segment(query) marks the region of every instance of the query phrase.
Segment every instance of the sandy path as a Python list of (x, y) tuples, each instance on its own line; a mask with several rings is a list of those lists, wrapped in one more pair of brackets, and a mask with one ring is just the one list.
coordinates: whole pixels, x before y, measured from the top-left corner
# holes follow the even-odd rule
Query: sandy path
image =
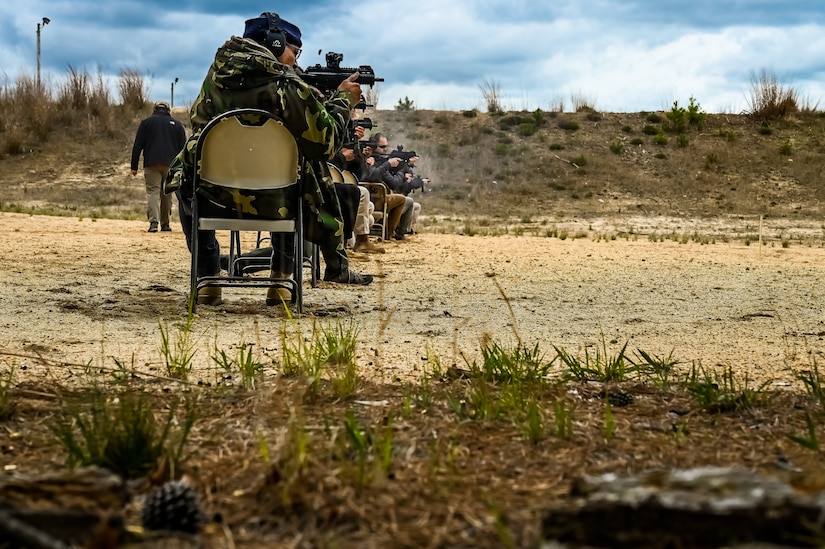
[[(518, 337), (552, 355), (553, 344), (575, 354), (602, 352), (602, 334), (612, 354), (627, 342), (629, 351), (642, 350), (662, 356), (670, 353), (687, 364), (699, 360), (704, 367), (731, 365), (738, 374), (786, 382), (792, 379), (786, 367), (808, 367), (825, 352), (823, 298), (819, 283), (825, 263), (825, 250), (818, 247), (745, 246), (742, 241), (706, 245), (638, 240), (557, 239), (528, 236), (491, 237), (421, 234), (406, 243), (388, 243), (386, 254), (353, 261), (357, 269), (386, 275), (366, 289), (326, 285), (305, 291), (306, 315), (298, 321), (307, 333), (315, 320), (353, 319), (361, 329), (360, 364), (364, 372), (388, 380), (418, 375), (430, 346), (446, 365), (454, 362), (458, 350), (473, 358), (485, 333), (508, 346)], [(188, 277), (188, 255), (181, 232), (147, 234), (144, 222), (27, 216), (20, 214), (0, 214), (0, 231), (4, 253), (0, 260), (0, 353), (0, 369), (14, 364), (23, 378), (47, 375), (33, 355), (78, 364), (92, 363), (113, 366), (115, 359), (162, 373), (159, 322), (172, 325), (184, 319)], [(202, 373), (210, 368), (209, 349), (251, 342), (278, 355), (284, 312), (263, 306), (263, 292), (227, 293), (225, 306), (200, 309), (193, 330), (202, 345), (195, 364)], [(63, 382), (80, 370), (53, 366), (47, 373)]]

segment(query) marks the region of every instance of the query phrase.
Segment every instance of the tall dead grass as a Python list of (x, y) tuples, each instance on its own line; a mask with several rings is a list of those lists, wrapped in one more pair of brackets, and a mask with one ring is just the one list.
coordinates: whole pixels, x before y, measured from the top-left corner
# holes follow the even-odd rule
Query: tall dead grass
[(500, 82), (494, 80), (484, 79), (478, 84), (489, 113), (497, 113), (502, 112)]
[(147, 86), (142, 75), (136, 71), (128, 70), (121, 73), (118, 85), (122, 108), (115, 104), (107, 81), (101, 73), (94, 76), (70, 66), (66, 78), (54, 86), (44, 85), (38, 86), (34, 78), (28, 75), (22, 75), (13, 83), (7, 82), (0, 86), (0, 156), (21, 154), (48, 140), (52, 131), (59, 127), (67, 127), (73, 130), (97, 134), (111, 135), (116, 131), (119, 108), (135, 114), (145, 108), (147, 99)]
[(763, 69), (757, 76), (754, 72), (751, 76), (751, 83), (748, 114), (755, 118), (762, 120), (774, 120), (784, 118), (799, 112), (799, 92), (791, 86), (782, 84), (774, 73)]
[(574, 112), (588, 112), (595, 111), (595, 102), (579, 91), (571, 94), (571, 102)]
[(373, 86), (364, 90), (364, 100), (367, 105), (371, 105), (372, 106), (369, 108), (378, 109), (378, 107), (380, 96), (380, 90), (377, 86)]
[(132, 108), (135, 111), (142, 109), (148, 100), (148, 89), (146, 85), (142, 74), (134, 69), (125, 69), (120, 72), (118, 87), (121, 101), (124, 106)]

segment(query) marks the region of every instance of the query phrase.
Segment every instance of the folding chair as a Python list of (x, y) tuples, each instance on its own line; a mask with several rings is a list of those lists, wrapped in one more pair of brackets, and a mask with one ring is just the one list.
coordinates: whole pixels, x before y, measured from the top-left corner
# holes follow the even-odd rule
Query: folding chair
[(358, 185), (358, 180), (352, 172), (348, 170), (341, 170), (342, 176), (344, 183), (353, 184)]
[(342, 170), (332, 163), (327, 163), (334, 183), (345, 184), (353, 183), (357, 184), (353, 174), (347, 170)]
[(373, 216), (375, 221), (370, 228), (370, 234), (385, 240), (386, 232), (385, 224), (387, 217), (387, 210), (386, 197), (390, 192), (383, 183), (361, 182), (348, 170), (341, 170), (331, 163), (329, 165), (333, 178), (336, 183), (353, 183), (365, 187), (370, 193), (370, 199), (374, 206)]
[(370, 194), (370, 199), (374, 206), (373, 216), (374, 222), (370, 229), (370, 235), (379, 236), (382, 240), (386, 240), (386, 224), (388, 216), (386, 199), (389, 194), (389, 191), (385, 184), (380, 182), (358, 182), (358, 184), (366, 188)]
[(344, 182), (359, 185), (365, 187), (370, 193), (370, 201), (373, 202), (374, 209), (373, 214), (374, 222), (370, 229), (370, 235), (379, 236), (384, 241), (385, 235), (385, 221), (387, 217), (387, 211), (386, 196), (389, 192), (383, 183), (370, 183), (360, 182), (354, 174), (348, 170), (341, 171)]
[(342, 170), (335, 165), (331, 163), (327, 163), (329, 169), (333, 180), (336, 183), (345, 183), (345, 182)]
[[(303, 241), (302, 198), (299, 185), (301, 160), (296, 141), (280, 120), (266, 111), (258, 109), (236, 109), (217, 116), (204, 127), (197, 143), (193, 174), (194, 193), (192, 203), (193, 228), (192, 235), (190, 307), (192, 311), (196, 311), (198, 290), (206, 286), (229, 287), (279, 287), (288, 289), (297, 311), (302, 313), (302, 273)], [(243, 276), (235, 271), (235, 260), (241, 256), (240, 231), (257, 231), (261, 233), (285, 233), (294, 235), (294, 266), (292, 279)], [(247, 190), (251, 191), (280, 190), (288, 200), (287, 212), (271, 212), (261, 217), (251, 218), (229, 205), (224, 215), (201, 215), (203, 195), (199, 188), (203, 182), (230, 190)], [(198, 230), (230, 230), (229, 274), (199, 277), (197, 273), (198, 257)]]

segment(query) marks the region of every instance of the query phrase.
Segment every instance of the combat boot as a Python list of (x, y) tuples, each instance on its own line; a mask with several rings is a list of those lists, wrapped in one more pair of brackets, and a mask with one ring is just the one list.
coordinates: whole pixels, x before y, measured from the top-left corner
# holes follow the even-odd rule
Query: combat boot
[(369, 235), (357, 235), (355, 244), (353, 248), (353, 252), (368, 253), (385, 253), (384, 248), (377, 246), (373, 244), (369, 241)]
[(222, 288), (215, 286), (206, 286), (198, 289), (197, 300), (198, 305), (217, 306), (222, 303)]
[(341, 284), (364, 285), (369, 285), (373, 280), (373, 276), (368, 274), (363, 274), (349, 269), (338, 272), (331, 272), (328, 268), (325, 272), (323, 280), (327, 282), (332, 282)]
[[(292, 297), (292, 293), (288, 288), (282, 287), (270, 287), (267, 289), (266, 304), (268, 306), (277, 306), (290, 301)], [(270, 276), (271, 278), (288, 280), (292, 280), (292, 273), (284, 273), (276, 271), (271, 271)]]

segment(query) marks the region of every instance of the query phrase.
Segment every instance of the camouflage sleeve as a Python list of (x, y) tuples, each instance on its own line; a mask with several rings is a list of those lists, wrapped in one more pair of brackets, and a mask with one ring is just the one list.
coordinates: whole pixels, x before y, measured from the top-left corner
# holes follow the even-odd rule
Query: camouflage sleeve
[(348, 94), (339, 92), (324, 104), (318, 100), (313, 89), (296, 77), (290, 79), (279, 90), (283, 107), (283, 117), (286, 125), (296, 138), (299, 148), (307, 160), (330, 160), (340, 148), (346, 135), (346, 129), (350, 115), (350, 102)]
[(328, 100), (323, 104), (328, 113), (334, 118), (336, 126), (336, 135), (338, 139), (335, 150), (336, 153), (341, 147), (348, 134), (348, 128), (354, 104), (351, 100), (351, 96), (347, 92), (338, 91)]

